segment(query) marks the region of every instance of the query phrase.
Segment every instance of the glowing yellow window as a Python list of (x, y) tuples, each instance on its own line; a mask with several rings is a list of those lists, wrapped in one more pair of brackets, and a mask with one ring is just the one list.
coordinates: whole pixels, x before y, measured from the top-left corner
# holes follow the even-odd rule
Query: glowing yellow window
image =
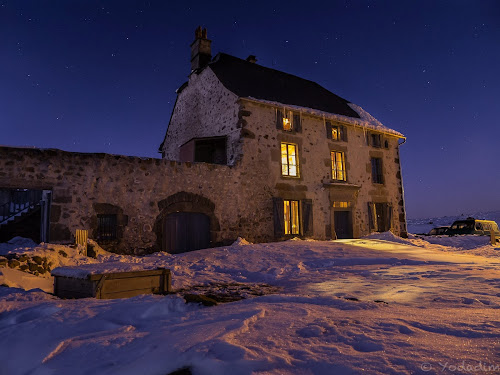
[(335, 140), (339, 140), (339, 128), (336, 126), (332, 126), (332, 139)]
[(337, 201), (333, 202), (333, 207), (336, 208), (347, 208), (351, 207), (351, 202), (347, 201)]
[(281, 143), (281, 155), (282, 175), (284, 176), (297, 177), (298, 175), (297, 150), (297, 146), (294, 144), (285, 143)]
[(346, 181), (345, 164), (345, 156), (343, 152), (336, 151), (332, 151), (331, 153), (332, 171), (332, 179), (335, 180), (342, 181)]
[(299, 234), (299, 202), (295, 200), (284, 200), (284, 224), (285, 234)]
[(290, 119), (285, 117), (283, 119), (283, 130), (290, 131), (292, 130), (292, 124)]

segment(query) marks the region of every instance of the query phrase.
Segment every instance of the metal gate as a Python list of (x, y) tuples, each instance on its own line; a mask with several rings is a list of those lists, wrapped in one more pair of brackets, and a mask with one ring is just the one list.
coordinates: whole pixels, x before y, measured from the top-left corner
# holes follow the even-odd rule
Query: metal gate
[(167, 215), (164, 221), (163, 244), (163, 250), (172, 253), (179, 253), (206, 248), (210, 247), (210, 220), (208, 216), (202, 213), (182, 212), (178, 212)]

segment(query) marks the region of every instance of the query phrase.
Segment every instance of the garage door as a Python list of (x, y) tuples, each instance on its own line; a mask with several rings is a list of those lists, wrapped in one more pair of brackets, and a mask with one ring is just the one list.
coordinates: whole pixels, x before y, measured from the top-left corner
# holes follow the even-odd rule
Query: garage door
[(172, 253), (179, 253), (206, 248), (210, 247), (210, 221), (208, 216), (201, 213), (183, 212), (177, 212), (166, 216), (164, 223), (163, 250)]

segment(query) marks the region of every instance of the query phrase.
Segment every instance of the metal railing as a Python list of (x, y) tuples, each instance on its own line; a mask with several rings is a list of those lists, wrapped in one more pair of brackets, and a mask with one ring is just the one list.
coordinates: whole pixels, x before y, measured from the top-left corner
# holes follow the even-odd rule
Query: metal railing
[(9, 202), (0, 205), (0, 225), (7, 221), (11, 218), (17, 215), (26, 210), (27, 212), (31, 208), (37, 206), (42, 199), (42, 190), (16, 190), (11, 192), (11, 198)]

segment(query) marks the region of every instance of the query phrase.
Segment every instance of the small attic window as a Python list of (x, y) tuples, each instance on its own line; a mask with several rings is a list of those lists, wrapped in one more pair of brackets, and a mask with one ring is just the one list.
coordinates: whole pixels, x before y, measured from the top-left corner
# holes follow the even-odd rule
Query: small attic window
[(371, 132), (368, 132), (366, 135), (367, 144), (373, 146), (371, 147), (381, 148), (382, 146), (382, 138), (380, 134)]
[(301, 120), (300, 113), (288, 110), (276, 109), (276, 129), (282, 130), (290, 132), (294, 131), (297, 132), (301, 132)]
[(345, 127), (345, 126), (338, 124), (332, 124), (331, 122), (327, 121), (325, 123), (326, 128), (326, 132), (327, 138), (336, 141), (342, 141), (346, 142), (347, 140), (347, 131)]
[(292, 124), (289, 118), (283, 117), (283, 130), (290, 131), (292, 130)]

